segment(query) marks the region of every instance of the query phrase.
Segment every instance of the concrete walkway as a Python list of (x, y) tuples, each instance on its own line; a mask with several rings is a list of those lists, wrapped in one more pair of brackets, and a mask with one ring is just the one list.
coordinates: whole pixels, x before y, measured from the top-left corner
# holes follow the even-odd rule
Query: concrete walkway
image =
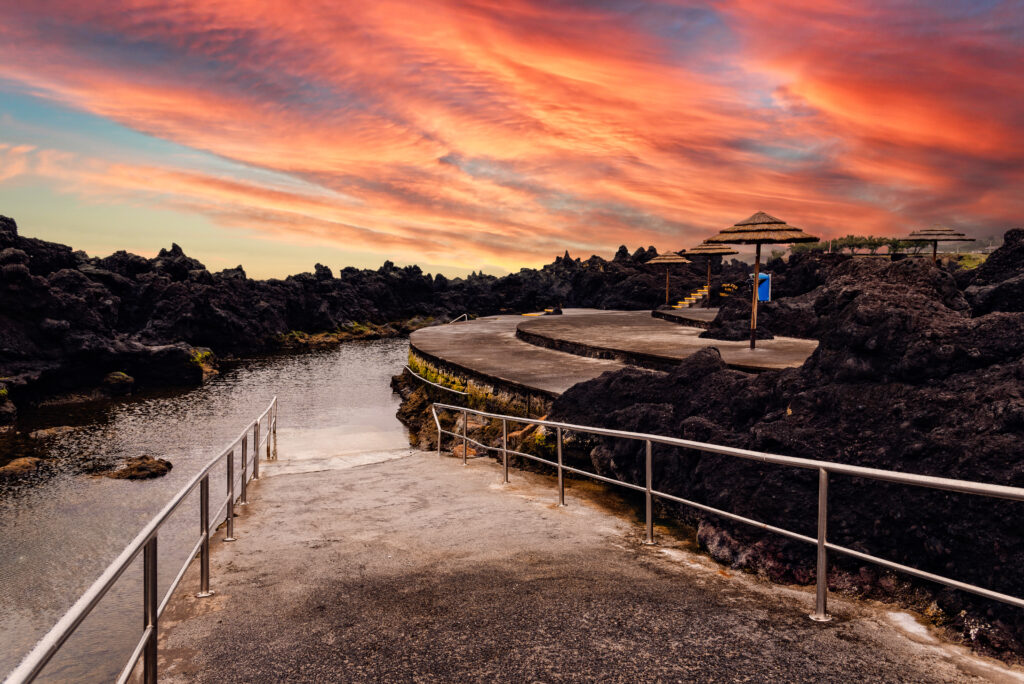
[[(1019, 681), (1013, 671), (940, 642), (905, 614), (860, 602), (832, 601), (833, 622), (821, 625), (806, 618), (814, 600), (810, 591), (770, 585), (722, 568), (659, 531), (659, 546), (640, 546), (640, 526), (622, 504), (594, 485), (570, 482), (566, 508), (558, 508), (551, 478), (513, 471), (511, 485), (500, 485), (500, 468), (487, 458), (469, 463), (421, 451), (379, 456), (390, 460), (354, 466), (344, 459), (324, 459), (315, 473), (267, 464), (236, 527), (237, 542), (215, 545), (212, 562), (214, 598), (196, 599), (184, 589), (174, 597), (161, 623), (161, 680), (184, 682), (494, 682), (686, 681), (691, 682), (932, 682)], [(194, 588), (197, 579), (190, 575), (181, 586)]]
[(653, 367), (677, 365), (684, 358), (708, 346), (717, 347), (727, 365), (737, 369), (755, 371), (800, 367), (817, 346), (817, 341), (782, 337), (757, 342), (757, 349), (750, 350), (748, 341), (729, 341), (699, 338), (700, 330), (652, 317), (649, 311), (601, 311), (581, 313), (571, 316), (551, 316), (528, 319), (518, 325), (519, 332), (547, 340), (556, 345), (606, 354), (631, 363)]

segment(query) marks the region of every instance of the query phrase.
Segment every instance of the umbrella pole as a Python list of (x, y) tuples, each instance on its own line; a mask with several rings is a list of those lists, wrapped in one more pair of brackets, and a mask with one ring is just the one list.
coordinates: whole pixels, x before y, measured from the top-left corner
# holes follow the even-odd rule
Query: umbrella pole
[(670, 271), (670, 266), (666, 265), (666, 281), (665, 300), (665, 304), (669, 306), (670, 298), (670, 277), (669, 279)]
[(753, 287), (752, 308), (750, 335), (750, 349), (755, 349), (756, 332), (757, 322), (758, 298), (759, 276), (759, 266), (761, 250), (761, 245), (756, 243), (755, 260), (755, 266)]
[(933, 264), (937, 264), (937, 241), (933, 241)]
[(708, 306), (710, 306), (711, 296), (710, 298), (711, 284), (711, 256), (706, 256), (707, 264), (707, 298)]

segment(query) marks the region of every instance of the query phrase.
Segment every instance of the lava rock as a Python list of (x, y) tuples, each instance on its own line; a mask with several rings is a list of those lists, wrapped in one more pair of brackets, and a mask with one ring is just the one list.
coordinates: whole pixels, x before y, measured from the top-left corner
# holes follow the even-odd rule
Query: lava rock
[(76, 431), (79, 429), (71, 426), (56, 426), (54, 427), (46, 428), (33, 431), (28, 434), (30, 439), (39, 440), (48, 439), (65, 434), (71, 433)]
[(0, 265), (15, 264), (27, 264), (29, 260), (27, 253), (20, 249), (12, 248), (7, 248), (0, 251)]
[(131, 394), (134, 383), (134, 379), (125, 373), (118, 371), (107, 374), (104, 378), (103, 383), (103, 389), (112, 396), (123, 396)]
[(1024, 229), (1015, 229), (1005, 233), (1003, 245), (992, 253), (977, 269), (964, 272), (968, 274), (958, 279), (959, 284), (966, 287), (965, 295), (972, 308), (974, 315), (982, 315), (996, 311), (1013, 312), (1024, 311)]
[(1003, 244), (989, 255), (987, 259), (977, 268), (967, 272), (972, 275), (969, 284), (978, 286), (991, 285), (1014, 278), (1020, 275), (1024, 264), (1024, 228), (1018, 228), (1007, 231), (1003, 237)]
[(14, 423), (17, 416), (17, 410), (15, 405), (11, 400), (9, 396), (9, 391), (6, 383), (0, 382), (0, 431), (7, 429)]
[(11, 218), (0, 215), (0, 240), (7, 240), (15, 238), (18, 236), (17, 223)]
[(174, 467), (170, 461), (163, 459), (155, 459), (147, 455), (128, 459), (123, 467), (107, 474), (107, 477), (115, 479), (130, 479), (135, 480), (157, 478), (165, 475)]
[(0, 481), (17, 479), (35, 473), (43, 459), (34, 457), (20, 457), (12, 460), (6, 464), (0, 467)]

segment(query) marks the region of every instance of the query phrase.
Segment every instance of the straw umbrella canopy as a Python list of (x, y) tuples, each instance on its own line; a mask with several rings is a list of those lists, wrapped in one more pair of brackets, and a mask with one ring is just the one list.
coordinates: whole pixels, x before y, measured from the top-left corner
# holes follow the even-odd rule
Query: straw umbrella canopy
[(696, 247), (682, 252), (687, 256), (701, 256), (706, 257), (707, 267), (707, 288), (710, 295), (711, 281), (711, 261), (713, 256), (725, 256), (738, 254), (738, 251), (732, 249), (723, 244), (711, 244), (705, 241)]
[(931, 242), (933, 246), (933, 263), (937, 263), (937, 246), (938, 242), (960, 242), (975, 241), (975, 239), (967, 237), (964, 233), (958, 232), (950, 228), (940, 227), (937, 226), (932, 228), (915, 231), (908, 236), (900, 239), (909, 242)]
[(818, 242), (820, 238), (804, 233), (801, 229), (788, 225), (783, 221), (764, 212), (757, 213), (705, 241), (712, 244), (752, 244), (756, 246), (751, 323), (750, 348), (755, 349), (760, 264), (761, 244), (786, 244), (810, 242)]
[(669, 304), (669, 290), (670, 292), (669, 277), (670, 269), (672, 264), (688, 264), (692, 262), (676, 253), (670, 252), (663, 254), (659, 254), (647, 262), (647, 264), (662, 264), (666, 265), (666, 290), (665, 294), (666, 300), (666, 304)]

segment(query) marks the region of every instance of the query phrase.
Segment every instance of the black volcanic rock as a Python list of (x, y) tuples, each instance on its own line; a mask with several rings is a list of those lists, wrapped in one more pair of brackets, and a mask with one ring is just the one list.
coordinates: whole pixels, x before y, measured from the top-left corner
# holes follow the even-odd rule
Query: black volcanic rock
[(1003, 244), (989, 255), (987, 259), (977, 269), (967, 272), (973, 275), (969, 284), (978, 286), (991, 285), (1020, 276), (1024, 267), (1024, 229), (1018, 228), (1005, 232), (1003, 240)]
[[(819, 348), (801, 368), (750, 375), (727, 369), (713, 347), (692, 355), (670, 374), (628, 369), (576, 385), (555, 402), (550, 417), (565, 422), (655, 433), (786, 455), (969, 480), (1024, 486), (1024, 312), (996, 312), (974, 316), (950, 274), (921, 258), (889, 263), (857, 259), (835, 265), (821, 286), (794, 298), (812, 302)], [(1024, 564), (1024, 527), (1014, 522), (1024, 516), (1024, 504), (835, 476), (831, 483), (829, 535), (833, 542), (919, 568), (1019, 596), (1024, 595), (1024, 577), (1014, 570)], [(664, 448), (657, 450), (656, 485), (662, 491), (814, 536), (817, 474), (716, 455)], [(721, 561), (758, 570), (777, 580), (809, 582), (815, 577), (812, 548), (683, 507), (667, 506), (668, 512), (697, 526), (700, 540)], [(1007, 606), (929, 587), (952, 623), (983, 645), (1020, 650), (1024, 640), (1024, 614)], [(636, 443), (600, 440), (587, 456), (595, 472), (643, 484), (643, 453)], [(833, 556), (833, 586), (856, 587), (873, 595), (888, 596), (893, 584), (880, 582), (878, 569)], [(997, 273), (1004, 283), (1019, 277), (1021, 265)]]
[(173, 467), (172, 463), (165, 459), (154, 458), (146, 454), (135, 458), (128, 459), (122, 467), (106, 474), (109, 477), (115, 479), (128, 479), (132, 480), (149, 479), (166, 475)]
[(1005, 233), (1003, 245), (992, 253), (985, 262), (959, 279), (960, 284), (966, 287), (965, 294), (975, 314), (980, 315), (995, 311), (1024, 311), (1024, 229), (1015, 229)]
[(790, 256), (789, 261), (775, 260), (764, 269), (772, 274), (772, 298), (778, 299), (805, 294), (824, 284), (829, 276), (836, 267), (852, 259), (851, 255), (835, 253), (806, 252)]
[(316, 279), (321, 281), (333, 279), (333, 274), (330, 268), (319, 263), (317, 263), (314, 268), (315, 270), (315, 275)]
[[(854, 259), (844, 255), (809, 253), (795, 256), (788, 265), (779, 260), (773, 262), (779, 273), (773, 271), (772, 301), (758, 303), (759, 340), (774, 335), (817, 339), (826, 332), (827, 325), (821, 320), (820, 311), (832, 305), (825, 297), (847, 298), (857, 295), (861, 283), (877, 278), (887, 282), (894, 291), (906, 290), (910, 302), (914, 291), (927, 291), (929, 300), (934, 297), (946, 307), (969, 317), (972, 307), (968, 299), (973, 295), (977, 300), (977, 288), (970, 288), (966, 294), (959, 289), (958, 280), (949, 270), (933, 266), (927, 259), (904, 259), (893, 261), (875, 258)], [(700, 336), (709, 339), (738, 340), (749, 338), (750, 304), (751, 291), (748, 285), (735, 296), (725, 300), (710, 327)], [(840, 291), (826, 289), (824, 283), (834, 280), (837, 287), (841, 281), (848, 286)], [(1015, 281), (1011, 279), (991, 287), (1007, 287)], [(1017, 310), (1010, 306), (990, 310)]]
[(4, 240), (16, 238), (18, 234), (16, 222), (11, 218), (0, 215), (0, 239)]

